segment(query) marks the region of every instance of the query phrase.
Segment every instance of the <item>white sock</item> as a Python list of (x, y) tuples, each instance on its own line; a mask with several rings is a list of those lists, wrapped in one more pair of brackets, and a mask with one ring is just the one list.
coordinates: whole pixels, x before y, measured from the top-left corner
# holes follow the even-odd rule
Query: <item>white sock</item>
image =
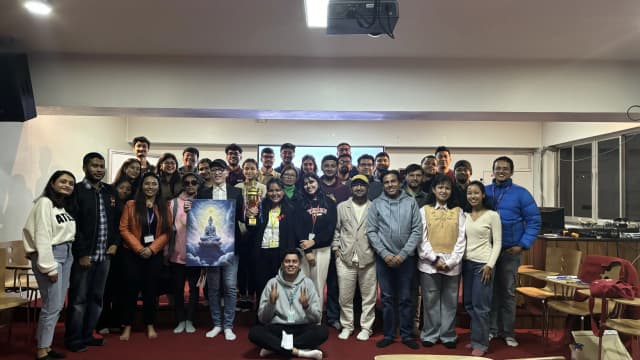
[(268, 349), (262, 348), (260, 351), (259, 356), (262, 357), (266, 357), (274, 353), (274, 351)]
[(213, 338), (219, 334), (222, 330), (222, 328), (218, 326), (215, 326), (212, 330), (208, 331), (205, 336), (208, 338)]
[(322, 360), (323, 356), (323, 353), (319, 350), (316, 349), (312, 350), (300, 350), (299, 348), (298, 352), (298, 356), (300, 357), (314, 359), (318, 360)]
[(196, 329), (194, 326), (192, 321), (188, 320), (187, 320), (185, 325), (185, 329), (187, 333), (193, 333), (197, 330)]
[(236, 336), (233, 332), (232, 329), (228, 328), (229, 329), (225, 329), (224, 332), (225, 339), (228, 341), (232, 341), (236, 340)]
[(186, 322), (182, 321), (177, 324), (176, 328), (174, 328), (173, 332), (177, 334), (180, 333), (182, 333), (185, 329), (185, 323)]

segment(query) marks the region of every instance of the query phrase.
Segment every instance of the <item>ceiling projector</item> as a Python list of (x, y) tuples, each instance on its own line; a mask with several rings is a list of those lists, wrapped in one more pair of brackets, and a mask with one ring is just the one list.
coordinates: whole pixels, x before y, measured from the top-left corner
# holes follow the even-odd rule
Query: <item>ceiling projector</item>
[(363, 34), (378, 35), (385, 34), (393, 38), (393, 32), (398, 20), (398, 0), (329, 0), (328, 9), (327, 34)]

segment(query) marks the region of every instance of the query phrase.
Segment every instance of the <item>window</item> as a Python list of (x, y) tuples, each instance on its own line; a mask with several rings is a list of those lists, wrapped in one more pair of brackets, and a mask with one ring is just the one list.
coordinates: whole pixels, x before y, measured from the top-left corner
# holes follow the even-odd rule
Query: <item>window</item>
[(559, 206), (565, 208), (565, 216), (573, 216), (573, 180), (572, 171), (573, 147), (559, 149), (559, 156), (559, 177), (560, 187)]
[(617, 136), (605, 135), (595, 139), (587, 144), (583, 140), (574, 144), (561, 147), (558, 154), (558, 206), (564, 207), (566, 216), (583, 217), (598, 219), (612, 219), (623, 217), (633, 221), (640, 221), (640, 165), (640, 132), (628, 132)]
[(637, 165), (640, 164), (640, 134), (631, 134), (623, 137), (624, 141), (624, 168), (625, 172), (624, 179), (625, 188), (624, 195), (624, 207), (625, 211), (623, 216), (635, 221), (640, 220), (640, 167)]
[(573, 172), (574, 172), (574, 216), (587, 217), (592, 217), (592, 148), (592, 144), (585, 144), (574, 147)]
[(620, 211), (620, 150), (619, 138), (607, 139), (609, 140), (598, 141), (597, 158), (597, 169), (598, 173), (597, 178), (598, 218), (613, 219), (619, 217)]

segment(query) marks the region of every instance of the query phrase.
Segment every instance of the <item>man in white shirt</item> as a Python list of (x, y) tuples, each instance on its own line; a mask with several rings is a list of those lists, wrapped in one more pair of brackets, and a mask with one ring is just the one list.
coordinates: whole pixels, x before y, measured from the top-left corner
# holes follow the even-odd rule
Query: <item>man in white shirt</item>
[[(225, 340), (234, 341), (236, 337), (232, 329), (235, 316), (235, 310), (237, 298), (237, 290), (238, 254), (240, 246), (249, 246), (249, 244), (241, 244), (239, 222), (242, 217), (243, 201), (241, 189), (226, 185), (226, 171), (227, 165), (223, 159), (212, 160), (210, 170), (213, 183), (213, 187), (204, 189), (197, 194), (196, 199), (231, 200), (235, 200), (235, 234), (234, 255), (231, 261), (223, 266), (209, 267), (207, 273), (208, 297), (214, 328), (205, 334), (207, 338), (214, 338), (224, 330)], [(221, 310), (220, 301), (222, 289), (220, 281), (221, 276), (224, 283), (224, 323)]]

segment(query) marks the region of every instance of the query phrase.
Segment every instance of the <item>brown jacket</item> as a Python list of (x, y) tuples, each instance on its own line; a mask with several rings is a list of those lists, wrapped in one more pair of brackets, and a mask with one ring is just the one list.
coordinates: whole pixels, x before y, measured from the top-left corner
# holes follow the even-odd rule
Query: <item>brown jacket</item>
[[(135, 212), (135, 205), (134, 200), (128, 200), (121, 216), (119, 229), (123, 243), (126, 247), (137, 253), (143, 249), (144, 247), (140, 240), (142, 233), (141, 225), (137, 223)], [(162, 227), (161, 225), (164, 220), (158, 210), (157, 205), (154, 205), (154, 212), (158, 220), (154, 240), (148, 247), (156, 254), (162, 250), (168, 242), (169, 236), (169, 232), (162, 233)], [(171, 214), (167, 211), (167, 215), (169, 218), (169, 223), (172, 223)]]

